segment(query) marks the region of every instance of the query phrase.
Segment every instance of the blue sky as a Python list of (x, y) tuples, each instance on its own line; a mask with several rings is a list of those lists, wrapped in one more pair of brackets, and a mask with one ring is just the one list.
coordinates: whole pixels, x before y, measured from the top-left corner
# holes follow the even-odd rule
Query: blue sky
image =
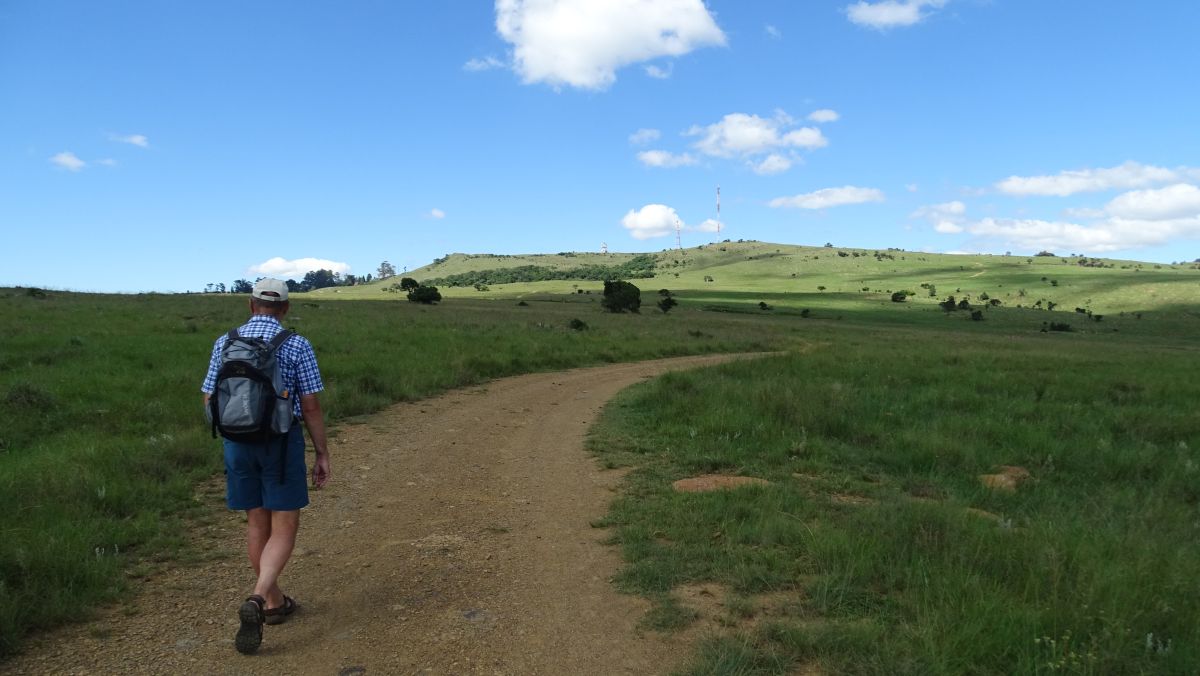
[(716, 239), (715, 187), (721, 186), (721, 238), (945, 252), (1081, 253), (1167, 262), (1200, 258), (1200, 51), (1195, 46), (1200, 3), (1057, 0), (761, 0), (499, 0), (491, 2), (121, 2), (0, 0), (0, 284), (105, 291), (181, 291), (263, 274), (298, 277), (314, 265), (363, 276), (385, 260), (410, 270), (449, 252), (540, 253), (566, 251), (654, 251), (674, 245), (677, 221), (686, 247)]

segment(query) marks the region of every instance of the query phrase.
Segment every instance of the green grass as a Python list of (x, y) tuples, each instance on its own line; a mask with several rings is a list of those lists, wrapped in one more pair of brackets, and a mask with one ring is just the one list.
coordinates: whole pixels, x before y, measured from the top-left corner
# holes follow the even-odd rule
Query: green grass
[[(658, 262), (657, 277), (635, 281), (645, 292), (669, 287), (685, 302), (710, 303), (731, 293), (764, 296), (781, 294), (814, 306), (850, 310), (867, 303), (889, 302), (892, 291), (909, 290), (918, 293), (910, 302), (929, 305), (950, 295), (971, 297), (973, 303), (984, 293), (1003, 301), (1005, 307), (1057, 304), (1056, 317), (1070, 316), (1077, 306), (1111, 318), (1123, 312), (1200, 320), (1194, 300), (1200, 293), (1200, 264), (1168, 265), (1101, 258), (1105, 268), (1080, 266), (1081, 258), (934, 254), (915, 252), (795, 246), (752, 241), (713, 244), (684, 250), (667, 250), (654, 254)], [(570, 255), (507, 256), (452, 254), (445, 261), (404, 273), (419, 280), (494, 268), (533, 265), (562, 269), (588, 264), (614, 265), (628, 261), (634, 254), (579, 253)], [(466, 287), (440, 289), (445, 297), (506, 298), (569, 294), (581, 289), (599, 293), (600, 283), (564, 281), (493, 285), (485, 292)], [(395, 298), (386, 290), (396, 279), (364, 285), (319, 290), (315, 296), (342, 298)], [(922, 283), (934, 286), (938, 298), (930, 298)]]
[[(730, 585), (738, 599), (772, 589), (804, 590), (804, 611), (820, 618), (817, 628), (791, 625), (719, 641), (705, 650), (725, 674), (818, 657), (832, 669), (870, 671), (868, 657), (919, 660), (888, 642), (902, 634), (927, 651), (943, 650), (938, 622), (923, 622), (936, 598), (882, 592), (879, 585), (911, 573), (913, 554), (898, 545), (866, 545), (856, 528), (920, 534), (927, 523), (968, 543), (995, 536), (959, 509), (970, 504), (1003, 514), (1024, 538), (1058, 527), (1073, 539), (1083, 526), (1046, 517), (1056, 504), (1041, 492), (1069, 477), (1082, 517), (1124, 523), (1127, 508), (1140, 525), (1122, 540), (1100, 527), (1100, 544), (1072, 545), (1054, 565), (1087, 555), (1124, 561), (1143, 574), (1177, 574), (1179, 556), (1143, 543), (1143, 529), (1186, 544), (1192, 535), (1161, 490), (1186, 495), (1190, 471), (1175, 443), (1196, 449), (1195, 421), (1179, 403), (1193, 394), (1196, 343), (1179, 337), (1200, 334), (1196, 269), (1115, 261), (1107, 268), (1085, 268), (1061, 259), (870, 252), (744, 242), (657, 253), (661, 273), (643, 281), (643, 314), (614, 316), (599, 311), (600, 283), (565, 281), (442, 289), (447, 301), (433, 308), (404, 302), (385, 282), (296, 295), (287, 324), (313, 339), (326, 381), (325, 410), (334, 422), (450, 388), (518, 373), (695, 353), (805, 348), (777, 366), (744, 366), (662, 380), (661, 400), (636, 407), (644, 417), (603, 428), (637, 431), (608, 440), (604, 463), (642, 465), (628, 496), (610, 518), (634, 562), (621, 584), (661, 600), (652, 627), (687, 623), (688, 609), (672, 606), (671, 590), (683, 580), (714, 579)], [(228, 296), (104, 296), (0, 288), (0, 510), (9, 515), (0, 533), (0, 655), (15, 649), (24, 633), (75, 618), (84, 609), (119, 598), (156, 561), (187, 561), (187, 524), (212, 512), (210, 503), (193, 498), (197, 483), (219, 470), (219, 449), (204, 427), (198, 390), (213, 337), (245, 319), (245, 298)], [(571, 266), (622, 263), (634, 254), (519, 257), (457, 255), (406, 276), (426, 278), (504, 265)], [(777, 483), (724, 496), (683, 498), (663, 492), (666, 480), (699, 470), (728, 472), (749, 468)], [(982, 492), (972, 478), (978, 467), (998, 461), (1036, 466), (1040, 481), (1016, 501)], [(1116, 662), (1145, 671), (1195, 655), (1193, 637), (1166, 619), (1126, 627), (1175, 640), (1160, 662)], [(898, 509), (853, 509), (812, 498), (832, 492), (868, 495), (890, 506), (897, 495), (927, 493), (942, 498), (936, 506), (898, 502)], [(1101, 575), (1080, 582), (1078, 567), (1066, 567), (1055, 604), (1109, 593), (1115, 583)], [(946, 294), (977, 299), (984, 292), (1005, 302), (977, 322), (935, 306)], [(1029, 609), (1034, 620), (1006, 621), (1060, 640), (1066, 628), (1091, 637), (1072, 614), (1055, 623)], [(681, 305), (666, 316), (653, 309), (656, 290), (673, 290)], [(1013, 547), (1021, 566), (1047, 565), (1027, 548)], [(795, 485), (791, 471), (819, 472), (816, 485)], [(1071, 333), (1040, 333), (1046, 321), (1070, 322)], [(882, 579), (877, 555), (905, 569)], [(891, 303), (890, 292), (904, 288), (918, 293), (905, 304)], [(1130, 558), (1119, 543), (1146, 548), (1145, 558)], [(1132, 610), (1142, 614), (1143, 586), (1134, 586)], [(1060, 304), (1055, 312), (1027, 307), (1040, 299)], [(909, 627), (909, 634), (891, 632), (881, 618)], [(671, 538), (657, 537), (660, 517), (670, 523)], [(1026, 646), (1018, 664), (1039, 664)], [(567, 328), (576, 317), (591, 327), (583, 332)], [(720, 411), (682, 426), (701, 410)], [(1076, 304), (1104, 320), (1072, 312)], [(637, 522), (640, 508), (658, 516)]]
[[(7, 515), (0, 529), (0, 655), (15, 649), (23, 633), (75, 618), (80, 611), (117, 598), (129, 587), (125, 571), (140, 560), (185, 559), (187, 519), (203, 515), (210, 507), (193, 499), (195, 484), (219, 470), (220, 451), (204, 424), (199, 390), (214, 337), (246, 319), (245, 297), (175, 296), (106, 296), (0, 289), (0, 312), (6, 328), (0, 336), (0, 513)], [(445, 389), (518, 373), (696, 353), (772, 349), (792, 341), (781, 329), (745, 331), (744, 325), (780, 324), (735, 316), (713, 324), (699, 315), (606, 315), (593, 303), (495, 303), (461, 300), (429, 308), (406, 302), (315, 302), (298, 294), (286, 323), (313, 341), (327, 386), (322, 402), (331, 421), (369, 413), (394, 402), (421, 398)], [(573, 332), (567, 323), (581, 316), (591, 328)]]
[[(1193, 338), (1165, 338), (1155, 345), (1118, 335), (995, 334), (895, 327), (876, 329), (823, 322), (807, 335), (820, 347), (797, 354), (664, 376), (626, 391), (609, 406), (590, 443), (606, 464), (636, 466), (607, 520), (628, 561), (617, 582), (625, 590), (661, 600), (683, 583), (716, 582), (743, 596), (782, 591), (794, 608), (744, 632), (730, 631), (706, 644), (687, 673), (788, 673), (814, 663), (825, 673), (931, 674), (1084, 673), (1191, 673), (1200, 661), (1200, 613), (1195, 582), (1200, 576), (1200, 410), (1200, 344)], [(706, 473), (742, 474), (769, 479), (772, 485), (718, 493), (678, 494), (669, 489), (675, 479)], [(984, 488), (976, 477), (999, 465), (1025, 466), (1035, 478), (1013, 495)], [(967, 507), (992, 512), (997, 520), (966, 511)]]

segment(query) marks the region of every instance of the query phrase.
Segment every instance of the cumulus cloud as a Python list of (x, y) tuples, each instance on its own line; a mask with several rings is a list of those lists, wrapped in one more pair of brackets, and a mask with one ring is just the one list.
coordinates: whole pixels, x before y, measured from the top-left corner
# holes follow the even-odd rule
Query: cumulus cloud
[(751, 168), (756, 174), (763, 175), (773, 175), (787, 171), (792, 165), (792, 160), (779, 154), (770, 154), (760, 162), (756, 163), (752, 163)]
[(463, 65), (463, 69), (469, 72), (477, 72), (503, 68), (507, 65), (504, 62), (493, 56), (489, 55), (482, 58), (472, 58)]
[(910, 215), (915, 218), (923, 218), (929, 220), (937, 232), (947, 234), (954, 234), (962, 232), (966, 205), (960, 201), (953, 201), (945, 203), (923, 206)]
[(663, 204), (648, 204), (637, 210), (630, 210), (623, 218), (621, 223), (630, 233), (633, 238), (642, 240), (665, 236), (673, 234), (677, 226), (681, 231), (698, 232), (718, 232), (722, 224), (714, 219), (707, 219), (697, 225), (689, 226), (681, 220), (675, 209)]
[(782, 112), (772, 119), (763, 118), (756, 115), (740, 113), (731, 113), (723, 117), (721, 121), (702, 127), (697, 125), (690, 128), (684, 135), (700, 137), (693, 147), (708, 155), (725, 158), (760, 154), (779, 149), (796, 148), (812, 149), (825, 146), (829, 142), (818, 128), (806, 127), (787, 131), (792, 119)]
[(647, 167), (670, 168), (693, 165), (697, 163), (697, 159), (689, 153), (676, 154), (662, 150), (650, 150), (637, 153), (638, 160)]
[(845, 11), (849, 20), (858, 25), (883, 31), (892, 28), (910, 26), (920, 22), (928, 16), (928, 10), (940, 8), (945, 5), (947, 0), (882, 0), (877, 2), (860, 1), (845, 7)]
[(1200, 189), (1192, 185), (1180, 183), (1156, 190), (1141, 190), (1128, 192), (1118, 196), (1108, 203), (1105, 210), (1114, 217), (1127, 219), (1159, 221), (1181, 218), (1200, 217)]
[(513, 46), (514, 69), (526, 84), (542, 82), (558, 87), (563, 85), (596, 90), (607, 88), (616, 80), (616, 70), (628, 65), (663, 57), (677, 57), (702, 47), (724, 45), (727, 39), (701, 0), (641, 0), (637, 2), (614, 2), (610, 0), (495, 0), (496, 25), (499, 35)]
[(1180, 172), (1173, 170), (1130, 161), (1121, 165), (1110, 168), (1071, 170), (1063, 171), (1058, 174), (1025, 177), (1010, 176), (995, 185), (1003, 193), (1019, 196), (1067, 196), (1082, 192), (1094, 192), (1118, 189), (1140, 188), (1180, 180)]
[(836, 121), (840, 118), (840, 115), (835, 111), (831, 109), (819, 109), (809, 114), (807, 119), (817, 123), (824, 123)]
[(445, 218), (446, 214), (443, 210), (437, 208), (433, 208), (429, 213), (429, 217), (436, 219), (441, 219)]
[(775, 208), (784, 207), (811, 209), (822, 209), (831, 207), (872, 202), (881, 202), (885, 200), (884, 193), (877, 189), (852, 186), (845, 186), (836, 188), (825, 188), (814, 192), (787, 197), (774, 198), (768, 205)]
[(299, 279), (309, 272), (321, 269), (330, 270), (335, 273), (342, 274), (349, 272), (351, 268), (347, 263), (315, 258), (304, 258), (289, 260), (279, 257), (275, 257), (261, 263), (250, 266), (247, 270), (247, 276), (263, 276), (284, 279)]
[(669, 79), (673, 72), (673, 64), (669, 64), (664, 68), (651, 64), (644, 67), (646, 74), (650, 77), (657, 79)]
[(680, 221), (674, 208), (660, 204), (648, 204), (637, 210), (630, 210), (623, 218), (621, 223), (630, 233), (633, 238), (641, 240), (663, 236), (673, 232)]
[(1158, 189), (1126, 192), (1110, 201), (1104, 210), (1080, 209), (1073, 211), (1080, 217), (1097, 219), (1087, 225), (1066, 221), (1013, 218), (988, 218), (964, 224), (961, 230), (981, 240), (999, 243), (1008, 248), (1023, 248), (1033, 250), (1070, 250), (1096, 254), (1159, 245), (1181, 238), (1200, 238), (1200, 187), (1181, 183)]
[(1106, 217), (1106, 212), (1102, 209), (1086, 207), (1076, 207), (1063, 209), (1063, 215), (1069, 218), (1086, 220)]
[(148, 139), (145, 135), (138, 134), (126, 135), (111, 134), (109, 138), (113, 141), (137, 146), (142, 148), (146, 148), (149, 146)]
[(779, 39), (783, 36), (781, 32), (776, 26), (768, 24), (764, 26), (764, 31), (770, 38), (775, 39)]
[(114, 167), (118, 165), (117, 160), (110, 158), (103, 158), (94, 162), (97, 164), (110, 167)]
[(65, 151), (56, 154), (49, 158), (49, 161), (59, 167), (72, 172), (77, 172), (83, 169), (87, 163), (79, 158), (73, 152)]
[(629, 136), (629, 142), (634, 145), (643, 145), (659, 139), (661, 135), (660, 131), (656, 129), (645, 128), (641, 128)]

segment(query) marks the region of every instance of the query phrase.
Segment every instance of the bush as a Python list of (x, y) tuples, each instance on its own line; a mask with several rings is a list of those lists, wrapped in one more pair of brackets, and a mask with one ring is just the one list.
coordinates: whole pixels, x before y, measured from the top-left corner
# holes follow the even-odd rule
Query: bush
[(414, 278), (408, 277), (403, 277), (399, 284), (400, 291), (409, 292), (416, 290), (420, 285)]
[(657, 303), (657, 307), (665, 314), (675, 307), (678, 303), (673, 297), (667, 296), (660, 299)]
[(899, 291), (891, 294), (891, 301), (897, 303), (901, 303), (905, 302), (908, 295), (908, 293), (904, 291)]
[(975, 310), (971, 312), (970, 319), (974, 321), (983, 321), (984, 319), (983, 312), (980, 310)]
[(810, 309), (802, 309), (799, 315), (803, 318), (808, 318), (812, 315)]
[(421, 285), (410, 291), (407, 295), (408, 301), (426, 304), (433, 304), (439, 302), (442, 297), (436, 286), (425, 286)]
[(619, 281), (605, 281), (601, 306), (610, 312), (619, 313), (627, 311), (635, 313), (639, 312), (641, 301), (639, 288), (631, 283), (617, 280)]
[(954, 296), (949, 296), (946, 300), (938, 304), (943, 308), (946, 312), (950, 312), (956, 310), (958, 306)]
[(764, 301), (760, 301), (758, 305), (760, 310), (767, 311), (774, 309), (768, 304)]
[(584, 322), (577, 318), (572, 318), (568, 324), (569, 328), (573, 330), (579, 331), (588, 330), (588, 325)]

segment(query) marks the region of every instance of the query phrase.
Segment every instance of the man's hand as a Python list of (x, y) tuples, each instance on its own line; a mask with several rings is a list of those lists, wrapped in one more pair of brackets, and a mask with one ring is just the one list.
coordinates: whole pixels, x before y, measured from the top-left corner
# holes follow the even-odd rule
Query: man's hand
[(314, 487), (319, 489), (325, 486), (331, 476), (330, 469), (330, 462), (322, 409), (317, 394), (307, 394), (301, 396), (301, 405), (304, 421), (316, 452), (316, 458), (312, 471), (312, 482)]
[(320, 489), (324, 487), (328, 481), (331, 475), (330, 468), (329, 456), (328, 452), (322, 452), (318, 451), (316, 455), (316, 460), (312, 470), (312, 481), (313, 485), (316, 489)]

